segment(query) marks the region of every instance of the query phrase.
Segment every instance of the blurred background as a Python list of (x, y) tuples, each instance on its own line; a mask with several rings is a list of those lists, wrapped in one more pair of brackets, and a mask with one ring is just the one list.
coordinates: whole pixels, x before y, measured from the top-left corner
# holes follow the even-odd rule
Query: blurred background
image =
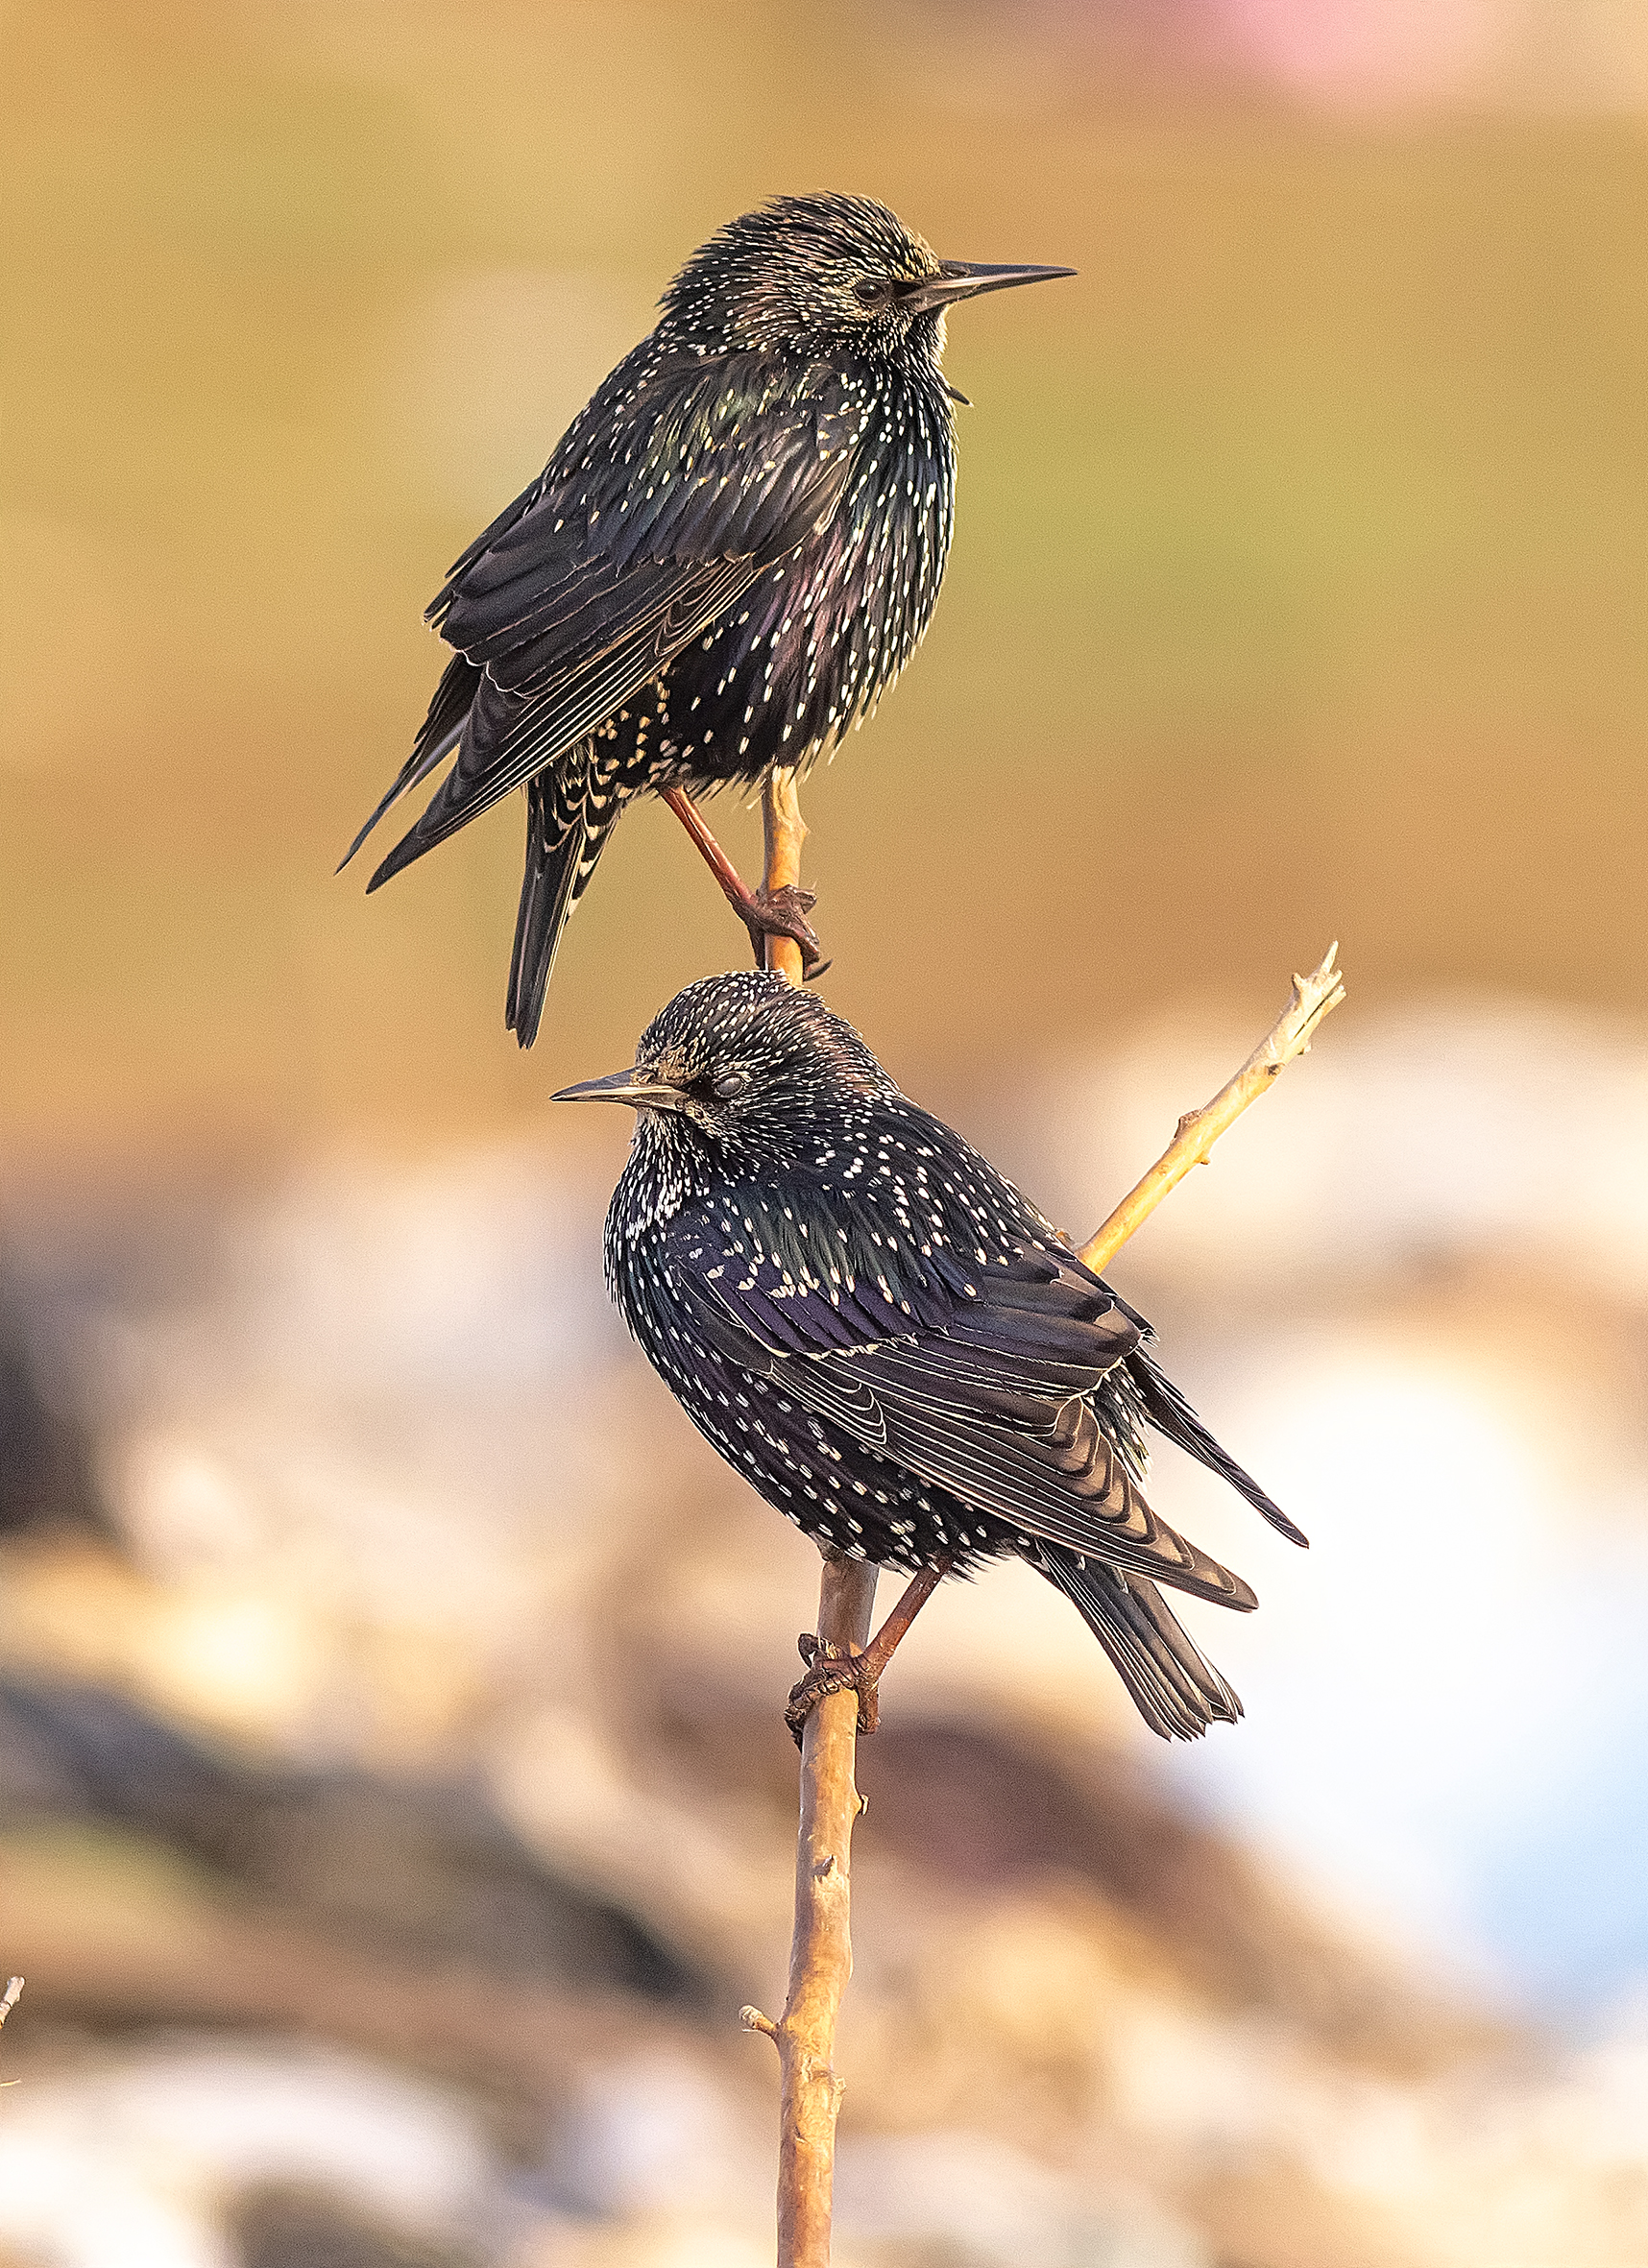
[[(628, 1129), (545, 1109), (553, 1087), (619, 1066), (665, 998), (744, 945), (665, 812), (631, 814), (567, 940), (541, 1044), (522, 1058), (501, 1025), (521, 817), (505, 807), (373, 901), (332, 866), (408, 746), (439, 667), (420, 614), (450, 558), (530, 477), (694, 244), (768, 193), (830, 185), (883, 197), (948, 256), (1073, 264), (1078, 280), (958, 311), (947, 367), (964, 392), (957, 541), (932, 636), (876, 722), (806, 794), (831, 1000), (900, 1076), (1082, 1236), (1269, 1025), (1293, 971), (1341, 937), (1350, 1003), (1114, 1269), (1211, 1424), (1314, 1536), (1297, 1556), (1168, 1452), (1152, 1495), (1261, 1592), (1258, 1617), (1189, 1616), (1249, 1713), (1189, 1750), (1153, 1744), (1069, 1609), (1014, 1571), (940, 1594), (901, 1655), (863, 1767), (836, 2248), (844, 2268), (1639, 2268), (1648, 2257), (1648, 1033), (1644, 981), (1648, 17), (1637, 0), (895, 0), (870, 6), (416, 0), (15, 0), (6, 12), (9, 177), (0, 1086), (0, 1966), (30, 1980), (1, 2041), (0, 2262), (13, 2268), (741, 2268), (768, 2258), (776, 2074), (735, 2010), (783, 1999), (795, 1761), (778, 1714), (815, 1600), (815, 1557), (691, 1436), (606, 1309), (598, 1227)], [(759, 820), (723, 804), (722, 838), (753, 863)]]

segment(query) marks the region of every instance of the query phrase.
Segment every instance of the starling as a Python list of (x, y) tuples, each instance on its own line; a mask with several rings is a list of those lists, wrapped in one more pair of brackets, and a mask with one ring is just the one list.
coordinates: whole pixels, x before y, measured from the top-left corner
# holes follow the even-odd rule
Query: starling
[[(372, 890), (519, 785), (526, 788), (528, 842), (507, 1000), (507, 1022), (523, 1048), (535, 1038), (559, 935), (627, 801), (647, 790), (666, 796), (715, 864), (714, 844), (688, 799), (725, 784), (754, 784), (776, 765), (806, 767), (870, 712), (920, 641), (936, 597), (953, 528), (953, 391), (940, 374), (948, 304), (1073, 270), (942, 261), (880, 204), (841, 194), (785, 197), (726, 226), (691, 257), (664, 296), (659, 326), (617, 367), (569, 429), (544, 471), (457, 560), (427, 615), (454, 650), (410, 756), (344, 861), (396, 799), (454, 760), (423, 816), (373, 874)], [(819, 966), (803, 893), (749, 893), (720, 859), (717, 875), (753, 932), (794, 935)]]
[(605, 1223), (608, 1282), (634, 1336), (690, 1417), (737, 1472), (822, 1546), (926, 1580), (1016, 1555), (1066, 1593), (1105, 1649), (1146, 1723), (1163, 1738), (1190, 1738), (1241, 1715), (1239, 1699), (1180, 1629), (1158, 1585), (1246, 1611), (1257, 1604), (1250, 1587), (1160, 1521), (1144, 1498), (1147, 1425), (1220, 1474), (1296, 1544), (1306, 1538), (1215, 1441), (1150, 1355), (1150, 1326), (1085, 1266), (1038, 1211), (961, 1137), (904, 1097), (851, 1025), (777, 975), (744, 971), (691, 983), (648, 1025), (632, 1069), (567, 1090), (558, 1099), (614, 1099), (637, 1108), (637, 1132)]

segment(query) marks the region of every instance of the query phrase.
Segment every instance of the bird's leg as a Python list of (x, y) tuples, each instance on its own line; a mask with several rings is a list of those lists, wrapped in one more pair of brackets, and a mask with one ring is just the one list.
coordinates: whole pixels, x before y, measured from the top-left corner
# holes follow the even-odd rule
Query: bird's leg
[(805, 917), (816, 902), (813, 893), (792, 886), (751, 892), (715, 838), (693, 802), (681, 787), (663, 790), (663, 799), (673, 810), (713, 873), (723, 893), (749, 931), (758, 967), (764, 965), (763, 936), (780, 935), (792, 939), (802, 950), (804, 978), (810, 981), (829, 968), (816, 935)]
[(879, 1678), (920, 1610), (953, 1565), (950, 1556), (942, 1556), (917, 1573), (908, 1585), (870, 1646), (847, 1657), (824, 1653), (818, 1639), (811, 1632), (803, 1632), (797, 1644), (809, 1669), (790, 1693), (785, 1718), (799, 1748), (806, 1716), (827, 1696), (852, 1688), (859, 1696), (859, 1730), (862, 1735), (875, 1732), (879, 1718)]

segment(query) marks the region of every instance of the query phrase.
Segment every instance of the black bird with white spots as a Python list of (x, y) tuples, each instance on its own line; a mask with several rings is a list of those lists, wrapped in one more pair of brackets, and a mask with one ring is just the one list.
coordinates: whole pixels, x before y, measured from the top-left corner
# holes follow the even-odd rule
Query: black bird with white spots
[(613, 372), (570, 426), (544, 471), (456, 562), (428, 614), (454, 651), (410, 757), (348, 856), (396, 800), (453, 760), (427, 809), (372, 876), (374, 889), (518, 786), (527, 789), (526, 861), (508, 992), (507, 1022), (524, 1048), (536, 1035), (559, 936), (626, 804), (639, 793), (755, 784), (774, 766), (808, 766), (869, 712), (912, 654), (932, 615), (951, 542), (955, 471), (952, 393), (940, 372), (947, 304), (1070, 270), (945, 262), (877, 202), (822, 193), (781, 199), (726, 226), (691, 258), (665, 295), (659, 326)]
[(959, 1136), (903, 1096), (852, 1026), (778, 975), (752, 971), (705, 978), (683, 989), (646, 1028), (633, 1069), (568, 1090), (562, 1098), (621, 1100), (637, 1109), (637, 1131), (605, 1224), (608, 1282), (635, 1338), (695, 1425), (760, 1494), (820, 1543), (909, 1575), (945, 1559), (964, 1575), (1000, 1556), (1020, 1556), (1071, 1598), (1105, 1649), (1146, 1723), (1165, 1738), (1190, 1738), (1241, 1715), (1239, 1699), (1189, 1639), (1163, 1600), (1160, 1586), (1244, 1611), (1257, 1604), (1250, 1587), (1159, 1520), (1143, 1494), (1148, 1426), (1220, 1474), (1293, 1542), (1306, 1539), (1208, 1434), (1149, 1353), (1150, 1326), (1092, 1272), (1020, 1192)]

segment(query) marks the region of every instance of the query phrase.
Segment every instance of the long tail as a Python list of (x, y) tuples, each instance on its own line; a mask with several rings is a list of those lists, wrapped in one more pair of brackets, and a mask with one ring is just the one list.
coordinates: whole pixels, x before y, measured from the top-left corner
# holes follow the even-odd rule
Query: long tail
[(587, 812), (569, 812), (557, 797), (554, 776), (544, 772), (526, 784), (527, 816), (526, 857), (513, 949), (506, 1009), (506, 1025), (524, 1050), (538, 1035), (546, 993), (562, 932), (591, 876), (618, 813), (610, 805), (597, 827), (592, 829)]
[(1235, 1723), (1243, 1713), (1238, 1695), (1198, 1651), (1150, 1580), (1122, 1571), (1093, 1556), (1083, 1556), (1045, 1540), (1037, 1546), (1039, 1569), (1073, 1602), (1103, 1647), (1148, 1726), (1164, 1739), (1197, 1739), (1215, 1722)]

